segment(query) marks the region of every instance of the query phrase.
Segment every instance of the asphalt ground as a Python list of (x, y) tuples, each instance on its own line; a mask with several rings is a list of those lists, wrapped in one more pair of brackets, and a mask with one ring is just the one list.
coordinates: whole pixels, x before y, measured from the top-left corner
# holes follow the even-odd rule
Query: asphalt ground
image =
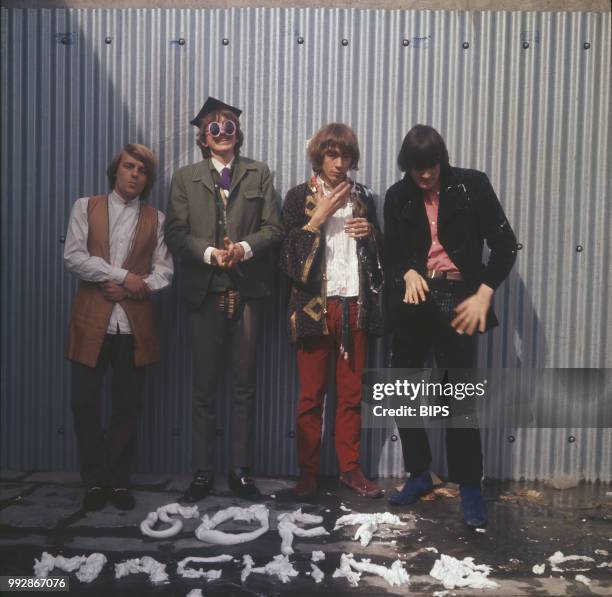
[[(294, 479), (261, 478), (257, 480), (270, 514), (270, 530), (256, 541), (232, 546), (205, 545), (194, 536), (199, 519), (185, 519), (182, 531), (174, 538), (158, 539), (143, 536), (138, 525), (150, 511), (177, 500), (190, 481), (187, 475), (140, 474), (134, 476), (135, 511), (122, 512), (109, 505), (99, 512), (85, 512), (81, 505), (83, 492), (76, 473), (28, 472), (3, 471), (0, 481), (0, 575), (32, 575), (34, 560), (44, 552), (67, 557), (101, 552), (109, 559), (98, 578), (90, 584), (80, 583), (74, 575), (55, 570), (51, 576), (70, 576), (70, 595), (120, 596), (125, 595), (184, 596), (197, 587), (206, 596), (265, 596), (432, 595), (445, 587), (428, 574), (439, 555), (427, 547), (457, 558), (472, 557), (477, 564), (491, 565), (490, 578), (500, 585), (497, 589), (453, 589), (449, 595), (612, 595), (612, 552), (612, 492), (609, 485), (584, 483), (570, 489), (554, 490), (537, 483), (485, 481), (485, 495), (490, 519), (485, 533), (472, 531), (463, 525), (456, 490), (451, 485), (434, 500), (422, 501), (410, 507), (393, 508), (383, 498), (375, 500), (360, 497), (339, 485), (337, 479), (323, 479), (318, 499), (308, 503), (298, 502), (292, 492)], [(263, 566), (280, 552), (280, 538), (276, 528), (277, 514), (299, 509), (322, 516), (329, 536), (294, 539), (295, 552), (290, 558), (300, 575), (283, 584), (277, 577), (253, 573), (241, 584), (242, 556), (249, 553), (257, 566)], [(353, 553), (357, 559), (370, 558), (373, 563), (389, 566), (399, 557), (410, 576), (410, 584), (392, 588), (381, 577), (363, 573), (358, 587), (352, 588), (345, 578), (331, 578), (342, 553)], [(407, 524), (403, 527), (382, 527), (366, 548), (353, 539), (357, 526), (333, 530), (336, 519), (348, 513), (386, 512), (398, 514)], [(146, 554), (167, 565), (169, 583), (153, 585), (143, 573), (115, 579), (113, 564)], [(177, 561), (189, 556), (205, 557), (222, 554), (233, 555), (234, 561), (207, 566), (223, 570), (220, 580), (182, 579), (176, 572)], [(198, 503), (200, 514), (212, 514), (230, 506), (250, 506), (231, 495), (223, 478), (218, 478), (214, 494)], [(592, 557), (593, 562), (575, 560), (561, 565), (561, 572), (552, 571), (547, 559), (555, 552)], [(324, 550), (326, 559), (316, 563), (326, 576), (318, 585), (309, 574), (311, 551)], [(253, 530), (256, 524), (229, 521), (219, 528), (231, 532)], [(394, 478), (379, 481), (389, 494), (400, 481)], [(532, 566), (547, 563), (543, 576), (532, 573)], [(589, 586), (575, 580), (578, 573), (592, 580)]]

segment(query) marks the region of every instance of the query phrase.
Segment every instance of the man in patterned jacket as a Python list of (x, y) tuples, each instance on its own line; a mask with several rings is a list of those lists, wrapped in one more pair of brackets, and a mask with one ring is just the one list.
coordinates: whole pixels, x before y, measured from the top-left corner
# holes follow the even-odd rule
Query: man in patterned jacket
[(370, 190), (347, 177), (348, 171), (357, 168), (360, 154), (357, 139), (351, 128), (343, 124), (333, 123), (323, 127), (309, 142), (308, 151), (314, 174), (307, 183), (299, 185), (288, 192), (283, 207), (283, 222), (287, 232), (281, 251), (281, 269), (292, 279), (289, 303), (289, 329), (291, 340), (297, 344), (297, 360), (301, 387), (298, 405), (297, 433), (300, 476), (296, 489), (297, 498), (308, 499), (317, 495), (320, 460), (323, 402), (328, 382), (330, 358), (335, 360), (336, 378), (336, 401), (335, 442), (340, 471), (340, 482), (361, 495), (377, 498), (383, 494), (376, 484), (365, 477), (360, 467), (361, 401), (361, 375), (366, 359), (368, 333), (382, 333), (382, 307), (381, 302), (382, 272), (380, 254), (382, 237), (377, 224), (375, 204)]

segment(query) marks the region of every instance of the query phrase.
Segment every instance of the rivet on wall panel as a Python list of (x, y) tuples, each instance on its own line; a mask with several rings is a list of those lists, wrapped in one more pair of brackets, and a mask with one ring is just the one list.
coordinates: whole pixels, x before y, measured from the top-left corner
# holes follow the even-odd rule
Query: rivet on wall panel
[(523, 50), (524, 49), (528, 49), (530, 45), (528, 41), (527, 43), (526, 41), (522, 43)]
[(109, 45), (110, 44), (112, 43), (113, 39), (111, 36), (106, 36), (104, 40), (105, 44)]
[(341, 44), (344, 46), (348, 46), (349, 42), (348, 39), (344, 38), (343, 40), (342, 38)]
[(511, 435), (507, 437), (507, 439), (509, 443), (514, 443), (516, 439), (515, 436)]
[(583, 45), (584, 49), (586, 50), (590, 49), (591, 45), (589, 42), (585, 42)]
[(463, 49), (469, 49), (470, 45), (469, 42), (466, 41), (465, 43), (464, 41), (462, 45)]
[(289, 431), (288, 433), (288, 437), (292, 439), (295, 438), (296, 435), (294, 431)]
[(75, 34), (67, 32), (65, 33), (61, 33), (55, 34), (55, 42), (64, 45), (72, 45), (75, 40)]
[(223, 38), (222, 40), (222, 44), (225, 46), (229, 45), (229, 39), (227, 38)]
[(523, 248), (523, 244), (519, 243), (517, 243), (516, 248), (518, 250), (522, 250)]
[(62, 236), (59, 237), (59, 242), (60, 244), (64, 244), (66, 240), (66, 237), (62, 235)]
[(396, 442), (398, 439), (397, 435), (393, 434), (390, 439), (391, 439), (392, 442)]
[(405, 47), (409, 46), (410, 42), (410, 40), (408, 39), (403, 39), (402, 41), (402, 45)]
[(581, 245), (577, 245), (575, 250), (579, 253), (583, 251), (583, 246)]
[(66, 434), (65, 433), (65, 432), (64, 428), (60, 427), (57, 430), (57, 434), (62, 435)]
[(298, 37), (297, 38), (297, 43), (301, 45), (302, 44), (304, 43), (304, 38), (300, 36)]
[(571, 443), (575, 443), (576, 439), (575, 436), (571, 435), (568, 438), (568, 442)]

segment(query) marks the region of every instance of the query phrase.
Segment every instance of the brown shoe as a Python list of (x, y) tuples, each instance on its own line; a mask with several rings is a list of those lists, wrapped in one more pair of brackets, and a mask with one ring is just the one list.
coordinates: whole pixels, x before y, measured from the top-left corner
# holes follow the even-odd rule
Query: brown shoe
[(340, 483), (353, 490), (363, 497), (378, 498), (383, 495), (383, 491), (379, 488), (375, 482), (366, 478), (360, 468), (357, 468), (340, 474)]
[(317, 475), (313, 473), (302, 471), (295, 488), (295, 494), (298, 499), (303, 500), (308, 500), (315, 497), (318, 489), (318, 484)]

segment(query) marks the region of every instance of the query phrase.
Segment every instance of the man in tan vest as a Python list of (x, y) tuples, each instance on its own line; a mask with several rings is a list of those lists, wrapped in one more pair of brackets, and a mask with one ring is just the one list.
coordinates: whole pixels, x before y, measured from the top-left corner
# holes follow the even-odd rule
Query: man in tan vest
[[(112, 190), (110, 194), (80, 198), (73, 206), (66, 237), (64, 256), (66, 268), (79, 278), (79, 287), (73, 302), (68, 339), (67, 357), (72, 363), (72, 406), (82, 479), (85, 486), (84, 509), (91, 510), (101, 509), (108, 499), (119, 509), (128, 510), (134, 507), (134, 498), (127, 488), (134, 458), (137, 420), (144, 394), (144, 366), (160, 360), (153, 304), (150, 295), (172, 283), (173, 263), (163, 238), (164, 215), (143, 201), (155, 182), (156, 158), (149, 148), (138, 144), (128, 144), (110, 163), (107, 173)], [(104, 434), (101, 422), (101, 392), (104, 376), (110, 362), (113, 371), (112, 388), (112, 412), (108, 428)]]

